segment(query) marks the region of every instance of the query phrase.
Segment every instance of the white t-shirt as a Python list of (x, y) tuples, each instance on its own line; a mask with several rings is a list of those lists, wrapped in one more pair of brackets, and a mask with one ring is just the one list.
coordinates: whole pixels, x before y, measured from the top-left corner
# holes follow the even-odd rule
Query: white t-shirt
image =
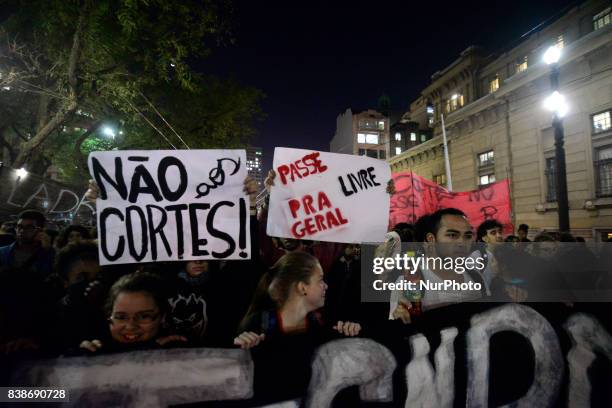
[[(423, 311), (447, 304), (471, 301), (481, 297), (480, 291), (454, 290), (425, 290), (422, 292), (421, 305)], [(401, 298), (406, 296), (403, 291), (395, 290), (391, 292), (390, 303), (389, 320), (394, 320), (393, 313), (397, 307)], [(442, 283), (445, 281), (427, 268), (420, 270), (424, 280), (426, 280), (430, 283)], [(463, 279), (462, 283), (476, 282), (466, 273), (460, 275)], [(395, 281), (397, 284), (406, 278), (401, 275)]]

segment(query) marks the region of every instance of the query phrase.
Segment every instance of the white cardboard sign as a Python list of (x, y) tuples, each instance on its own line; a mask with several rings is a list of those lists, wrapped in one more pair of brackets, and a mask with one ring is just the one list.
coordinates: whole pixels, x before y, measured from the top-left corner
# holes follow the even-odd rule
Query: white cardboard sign
[(275, 184), (271, 190), (267, 229), (268, 236), (346, 243), (381, 242), (387, 232), (390, 197), (386, 191), (391, 175), (389, 165), (384, 161), (367, 157), (289, 148), (275, 148), (273, 166), (276, 173)]
[(91, 153), (88, 160), (89, 170), (100, 190), (96, 204), (100, 261), (101, 265), (143, 262), (202, 259), (250, 259), (249, 203), (247, 194), (243, 190), (243, 184), (247, 175), (245, 150), (152, 150), (148, 151), (112, 151)]

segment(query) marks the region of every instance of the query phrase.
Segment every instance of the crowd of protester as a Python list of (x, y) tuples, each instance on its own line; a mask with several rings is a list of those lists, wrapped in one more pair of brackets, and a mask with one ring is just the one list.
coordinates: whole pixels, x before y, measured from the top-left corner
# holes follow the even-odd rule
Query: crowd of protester
[[(265, 234), (266, 209), (255, 210), (255, 184), (247, 178), (244, 188), (251, 198), (251, 238), (254, 257), (247, 261), (196, 261), (100, 266), (95, 231), (80, 225), (69, 225), (53, 237), (46, 229), (45, 215), (31, 209), (20, 213), (16, 224), (4, 223), (0, 228), (0, 360), (2, 383), (6, 384), (11, 368), (24, 358), (83, 355), (166, 347), (239, 347), (252, 350), (256, 362), (255, 389), (263, 395), (273, 394), (280, 400), (299, 394), (307, 383), (310, 357), (318, 345), (334, 338), (357, 336), (380, 337), (381, 333), (402, 332), (398, 337), (424, 329), (428, 314), (436, 308), (473, 300), (462, 293), (394, 293), (389, 304), (361, 302), (360, 245), (339, 244), (271, 238)], [(576, 253), (565, 252), (552, 255), (540, 247), (541, 253), (530, 253), (528, 225), (520, 225), (517, 235), (503, 236), (503, 225), (494, 220), (487, 220), (474, 231), (464, 213), (455, 209), (443, 209), (423, 217), (413, 225), (402, 223), (394, 226), (382, 248), (383, 252), (399, 242), (419, 242), (465, 244), (472, 256), (486, 255), (489, 260), (484, 271), (442, 276), (440, 271), (421, 270), (415, 279), (456, 279), (483, 283), (483, 291), (469, 296), (483, 297), (501, 294), (509, 302), (529, 301), (530, 292), (525, 288), (524, 259), (538, 263), (543, 275), (578, 267), (586, 271), (580, 278), (590, 280), (593, 287), (609, 287), (610, 262), (591, 252), (589, 265), (575, 265)], [(533, 237), (534, 243), (585, 242), (571, 235), (542, 232)], [(276, 364), (257, 364), (258, 358), (264, 359), (271, 350), (277, 355)], [(568, 310), (575, 306), (569, 301), (558, 306)], [(444, 318), (453, 326), (452, 314), (445, 313)], [(575, 251), (590, 251), (586, 247), (575, 245)], [(272, 376), (290, 372), (291, 376)]]

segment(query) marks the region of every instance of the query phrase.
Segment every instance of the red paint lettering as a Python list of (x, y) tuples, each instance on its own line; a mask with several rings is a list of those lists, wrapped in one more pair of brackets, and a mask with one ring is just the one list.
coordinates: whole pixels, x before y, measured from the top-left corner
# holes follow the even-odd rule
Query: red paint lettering
[(299, 200), (294, 199), (290, 199), (292, 200), (289, 200), (289, 207), (291, 211), (292, 217), (295, 218), (297, 217), (297, 212), (300, 207), (300, 203)]
[(335, 210), (337, 218), (342, 225), (347, 224), (348, 222), (348, 220), (344, 218), (339, 208), (336, 208)]
[(277, 168), (277, 171), (280, 177), (281, 181), (283, 185), (287, 184), (287, 181), (286, 176), (289, 174), (290, 170), (288, 166), (286, 165), (282, 165)]
[(312, 205), (313, 201), (313, 197), (310, 195), (305, 195), (302, 200), (305, 210), (306, 214), (309, 214), (317, 212), (313, 206)]
[(327, 229), (327, 228), (324, 223), (324, 218), (322, 215), (318, 214), (314, 216), (317, 227), (317, 228), (319, 231), (323, 231)]
[(312, 235), (316, 233), (318, 231), (315, 229), (315, 225), (313, 223), (313, 219), (311, 218), (307, 218), (304, 222), (305, 230), (308, 235)]
[(331, 203), (330, 201), (324, 192), (319, 192), (318, 195), (318, 207), (320, 212), (324, 207), (328, 208), (332, 208)]
[(301, 221), (297, 221), (299, 222), (294, 223), (292, 227), (291, 226), (291, 231), (294, 237), (296, 238), (300, 238), (304, 237), (305, 233), (303, 228), (302, 228), (298, 230), (299, 226), (300, 228)]

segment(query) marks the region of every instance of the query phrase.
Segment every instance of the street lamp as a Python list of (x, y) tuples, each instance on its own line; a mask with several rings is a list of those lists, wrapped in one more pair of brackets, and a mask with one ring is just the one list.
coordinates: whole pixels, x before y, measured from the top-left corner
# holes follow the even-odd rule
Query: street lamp
[(28, 175), (28, 171), (24, 168), (23, 167), (17, 170), (16, 169), (16, 174), (19, 179), (23, 179), (24, 178)]
[(109, 126), (105, 126), (102, 130), (102, 133), (106, 136), (110, 137), (114, 139), (116, 135), (116, 133), (114, 129)]
[(551, 67), (550, 78), (552, 93), (544, 102), (544, 107), (553, 113), (552, 126), (554, 130), (555, 148), (555, 165), (556, 169), (555, 174), (557, 206), (558, 206), (558, 223), (560, 232), (569, 232), (570, 228), (569, 219), (569, 210), (565, 156), (564, 143), (564, 132), (562, 120), (568, 111), (568, 107), (564, 97), (558, 90), (559, 86), (559, 69), (558, 62), (561, 56), (561, 50), (555, 46), (551, 46), (544, 54), (544, 61)]

